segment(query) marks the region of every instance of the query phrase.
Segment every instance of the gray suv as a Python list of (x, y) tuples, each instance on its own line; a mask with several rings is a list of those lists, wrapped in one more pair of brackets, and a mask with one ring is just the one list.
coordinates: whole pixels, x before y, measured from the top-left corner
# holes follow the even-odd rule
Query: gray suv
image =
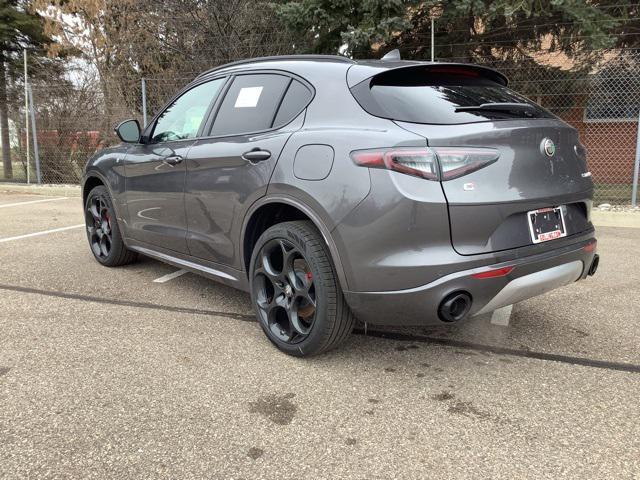
[(106, 266), (124, 265), (142, 254), (249, 292), (259, 322), (270, 341), (289, 355), (305, 356), (328, 351), (349, 336), (356, 320), (373, 325), (423, 325), (455, 322), (503, 307), (594, 274), (599, 260), (590, 215), (593, 184), (576, 130), (536, 104), (507, 88), (507, 79), (496, 71), (476, 65), (391, 60), (357, 61), (335, 56), (282, 56), (235, 62), (203, 73), (177, 94), (142, 131), (135, 120), (124, 121), (115, 129), (123, 144), (100, 151), (87, 163), (83, 186), (88, 242), (97, 261)]

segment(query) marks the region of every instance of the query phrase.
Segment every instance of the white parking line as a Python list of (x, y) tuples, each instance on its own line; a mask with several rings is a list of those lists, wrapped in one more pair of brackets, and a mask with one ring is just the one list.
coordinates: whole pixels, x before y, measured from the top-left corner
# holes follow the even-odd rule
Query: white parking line
[(189, 271), (182, 269), (176, 271), (153, 280), (154, 283), (165, 283), (186, 273)]
[(54, 201), (65, 200), (69, 198), (70, 197), (57, 197), (55, 198), (43, 199), (35, 200), (5, 204), (0, 204), (0, 208), (4, 208), (25, 205), (34, 204)]
[(49, 230), (11, 237), (4, 238), (0, 238), (0, 243), (1, 243), (28, 238), (38, 236), (59, 232), (65, 231), (67, 230), (80, 228), (85, 226), (85, 224), (81, 224), (77, 225), (69, 226)]
[(509, 305), (498, 309), (492, 312), (491, 320), (491, 324), (501, 326), (508, 327), (510, 322), (513, 306), (514, 305)]

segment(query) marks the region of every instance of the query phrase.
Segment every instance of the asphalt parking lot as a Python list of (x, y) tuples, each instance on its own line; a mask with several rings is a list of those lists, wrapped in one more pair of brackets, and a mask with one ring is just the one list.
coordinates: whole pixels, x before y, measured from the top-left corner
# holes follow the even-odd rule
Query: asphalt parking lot
[(640, 229), (603, 227), (598, 232), (601, 263), (597, 276), (515, 306), (509, 327), (494, 325), (485, 316), (456, 327), (358, 332), (338, 351), (313, 359), (293, 359), (273, 349), (254, 321), (248, 296), (189, 273), (159, 283), (153, 281), (177, 270), (147, 258), (125, 268), (106, 269), (94, 261), (87, 246), (79, 199), (2, 193), (0, 201), (0, 478), (9, 478), (461, 478), (640, 478)]

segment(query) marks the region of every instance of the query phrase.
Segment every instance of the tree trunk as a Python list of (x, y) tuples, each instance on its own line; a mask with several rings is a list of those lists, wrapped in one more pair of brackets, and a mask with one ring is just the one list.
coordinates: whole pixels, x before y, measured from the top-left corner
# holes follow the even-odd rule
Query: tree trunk
[(4, 171), (4, 179), (13, 179), (9, 133), (8, 110), (6, 88), (6, 76), (4, 59), (0, 58), (0, 136), (2, 151), (2, 159)]

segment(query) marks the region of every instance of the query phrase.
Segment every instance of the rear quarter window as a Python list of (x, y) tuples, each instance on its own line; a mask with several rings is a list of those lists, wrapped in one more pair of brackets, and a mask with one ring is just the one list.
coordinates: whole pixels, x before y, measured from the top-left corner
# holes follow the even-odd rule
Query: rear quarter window
[[(446, 73), (438, 73), (424, 67), (392, 69), (361, 82), (350, 90), (362, 108), (372, 115), (399, 121), (427, 124), (458, 124), (521, 118), (554, 118), (552, 114), (530, 100), (492, 79), (485, 77), (476, 70), (451, 69)], [(471, 111), (457, 111), (457, 107), (471, 107), (494, 103), (524, 103), (533, 107), (524, 111), (519, 109), (496, 111), (483, 110)]]
[(279, 127), (287, 124), (293, 120), (309, 103), (313, 96), (312, 92), (307, 87), (297, 80), (293, 79), (286, 92), (272, 126)]

